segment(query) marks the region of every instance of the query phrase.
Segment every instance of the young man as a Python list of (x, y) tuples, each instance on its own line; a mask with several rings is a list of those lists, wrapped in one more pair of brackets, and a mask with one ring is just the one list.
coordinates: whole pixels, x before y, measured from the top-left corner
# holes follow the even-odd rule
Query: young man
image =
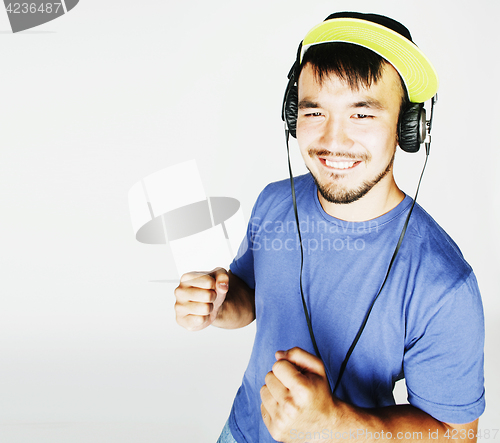
[[(309, 174), (296, 178), (292, 188), (295, 195), (300, 230), (298, 233), (289, 181), (270, 184), (259, 196), (250, 219), (247, 236), (229, 272), (219, 268), (208, 274), (192, 273), (184, 275), (176, 292), (177, 323), (193, 331), (212, 325), (227, 328), (242, 327), (257, 319), (257, 330), (253, 352), (220, 442), (335, 441), (342, 439), (427, 441), (476, 441), (477, 420), (484, 409), (483, 367), (484, 322), (480, 295), (473, 272), (451, 239), (420, 206), (415, 205), (397, 255), (393, 258), (413, 201), (398, 188), (393, 177), (393, 162), (397, 144), (407, 151), (418, 149), (419, 105), (411, 105), (431, 98), (437, 90), (437, 77), (429, 62), (412, 42), (407, 28), (389, 18), (371, 14), (337, 13), (310, 31), (302, 43), (287, 92), (285, 111), (290, 132), (295, 133)], [(405, 377), (410, 405), (395, 405), (392, 393), (395, 381)]]

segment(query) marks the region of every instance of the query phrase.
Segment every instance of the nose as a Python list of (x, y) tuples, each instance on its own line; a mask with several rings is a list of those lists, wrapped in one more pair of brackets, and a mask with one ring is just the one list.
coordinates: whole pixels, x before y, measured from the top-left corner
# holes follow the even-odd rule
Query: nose
[(329, 117), (327, 121), (325, 122), (323, 130), (321, 134), (320, 143), (322, 147), (332, 152), (348, 150), (355, 144), (348, 134), (347, 124), (340, 118), (335, 118)]

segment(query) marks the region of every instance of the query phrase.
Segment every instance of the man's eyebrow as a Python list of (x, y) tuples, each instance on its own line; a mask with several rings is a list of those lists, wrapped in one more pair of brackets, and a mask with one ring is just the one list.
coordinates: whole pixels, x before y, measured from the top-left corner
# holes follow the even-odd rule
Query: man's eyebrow
[(382, 110), (386, 107), (379, 101), (375, 99), (365, 99), (367, 100), (362, 100), (351, 104), (352, 109), (353, 108), (369, 108)]
[[(373, 109), (384, 110), (385, 106), (378, 100), (369, 98), (354, 102), (349, 106), (352, 108), (369, 108)], [(309, 99), (302, 99), (298, 105), (298, 109), (302, 109), (321, 108), (320, 104), (316, 102)]]
[(298, 105), (298, 109), (318, 108), (320, 107), (318, 103), (307, 99), (303, 99), (305, 100), (301, 100)]

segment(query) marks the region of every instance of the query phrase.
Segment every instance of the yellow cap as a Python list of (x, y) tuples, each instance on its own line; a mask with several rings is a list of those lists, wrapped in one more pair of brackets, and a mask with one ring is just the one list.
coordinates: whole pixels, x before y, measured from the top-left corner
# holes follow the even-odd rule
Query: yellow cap
[(365, 20), (353, 18), (335, 18), (323, 21), (308, 32), (302, 43), (302, 51), (300, 57), (300, 63), (304, 54), (310, 46), (322, 43), (333, 42), (343, 42), (356, 44), (367, 48), (378, 54), (390, 63), (400, 74), (406, 86), (410, 101), (414, 103), (422, 103), (434, 96), (438, 89), (439, 81), (436, 71), (428, 59), (423, 53), (412, 41), (395, 31), (379, 24)]

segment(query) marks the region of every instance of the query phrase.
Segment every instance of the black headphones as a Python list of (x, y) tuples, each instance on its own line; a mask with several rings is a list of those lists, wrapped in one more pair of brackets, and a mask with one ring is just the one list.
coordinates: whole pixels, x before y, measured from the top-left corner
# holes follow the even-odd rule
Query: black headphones
[[(406, 152), (414, 153), (418, 151), (421, 145), (426, 139), (427, 132), (426, 115), (426, 111), (424, 107), (424, 103), (409, 103), (400, 116), (398, 124), (398, 143), (402, 150)], [(296, 138), (296, 126), (298, 111), (298, 93), (297, 88), (298, 78), (300, 71), (300, 63), (299, 59), (302, 47), (302, 41), (298, 49), (297, 58), (288, 75), (288, 82), (283, 101), (282, 112), (282, 120), (286, 123), (286, 127), (292, 137)]]

